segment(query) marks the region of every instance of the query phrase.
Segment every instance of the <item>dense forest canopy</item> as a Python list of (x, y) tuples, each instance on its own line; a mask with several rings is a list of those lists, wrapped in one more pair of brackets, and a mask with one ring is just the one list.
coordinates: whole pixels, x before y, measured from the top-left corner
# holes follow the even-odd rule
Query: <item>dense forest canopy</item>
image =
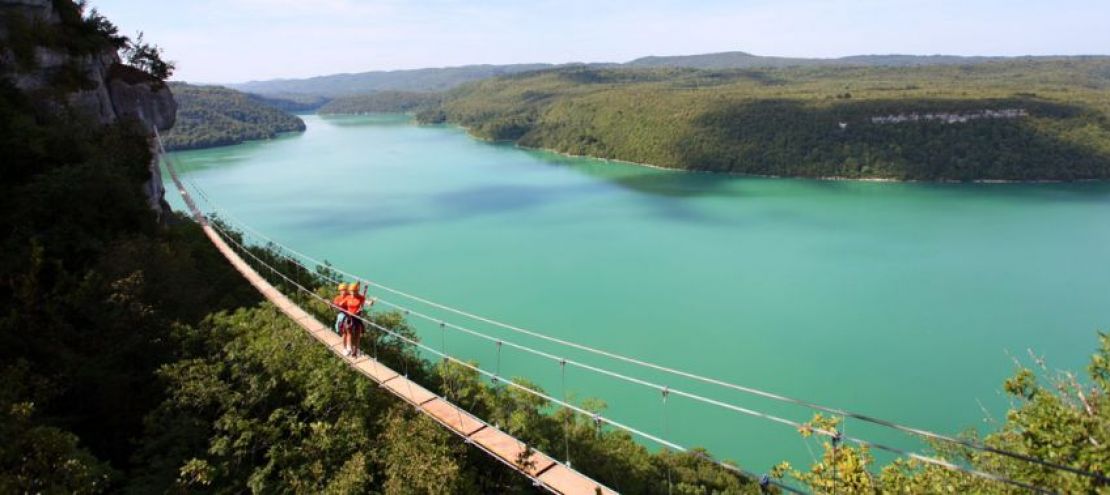
[(567, 68), (513, 75), (472, 83), (450, 92), (440, 107), (420, 113), (423, 122), (452, 122), (466, 127), (479, 137), (574, 154), (625, 160), (681, 169), (782, 176), (955, 180), (997, 179), (1018, 180), (1065, 180), (1110, 178), (1110, 57), (991, 62), (974, 65), (914, 67), (808, 67), (754, 70), (640, 69)]
[(274, 107), (257, 97), (226, 88), (211, 86), (195, 86), (182, 83), (172, 83), (171, 87), (179, 106), (176, 126), (162, 137), (167, 150), (192, 149), (234, 144), (249, 140), (272, 139), (280, 133), (305, 131), (305, 124), (300, 118)]

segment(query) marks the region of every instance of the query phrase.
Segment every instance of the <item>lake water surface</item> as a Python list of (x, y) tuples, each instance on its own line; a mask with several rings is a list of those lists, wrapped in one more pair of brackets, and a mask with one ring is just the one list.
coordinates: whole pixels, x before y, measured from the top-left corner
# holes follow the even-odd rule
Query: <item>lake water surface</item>
[[(566, 339), (733, 382), (947, 433), (989, 426), (1008, 406), (999, 386), (1031, 348), (1053, 368), (1081, 370), (1096, 347), (1096, 331), (1110, 329), (1110, 184), (917, 184), (749, 178), (675, 172), (527, 150), (476, 141), (458, 128), (414, 125), (401, 115), (333, 118), (306, 116), (307, 132), (271, 141), (175, 154), (183, 172), (207, 192), (214, 203), (281, 242), (370, 279), (479, 314)], [(660, 393), (568, 367), (567, 392), (572, 398), (602, 397), (608, 403), (607, 416), (686, 445), (701, 445), (758, 473), (784, 458), (805, 465), (820, 444), (806, 443), (788, 426), (711, 408), (671, 395), (664, 414)], [(809, 419), (809, 411), (608, 361), (453, 316), (451, 321), (514, 341), (671, 386), (799, 420)], [(528, 377), (559, 397), (563, 392), (559, 365), (505, 349), (500, 361), (502, 375)], [(445, 342), (450, 352), (494, 370), (498, 360), (495, 345), (449, 331)], [(910, 447), (918, 444), (850, 420), (846, 432)], [(423, 340), (439, 348), (442, 336), (437, 326), (414, 320)], [(383, 293), (390, 302), (409, 302)]]

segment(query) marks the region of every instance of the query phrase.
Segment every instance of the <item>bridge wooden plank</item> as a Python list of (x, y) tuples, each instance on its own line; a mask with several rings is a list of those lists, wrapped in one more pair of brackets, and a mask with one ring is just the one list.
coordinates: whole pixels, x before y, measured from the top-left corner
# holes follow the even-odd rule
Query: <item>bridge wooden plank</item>
[(569, 468), (562, 464), (556, 463), (549, 469), (541, 473), (538, 477), (541, 482), (562, 494), (616, 495), (615, 492)]
[[(377, 361), (364, 356), (357, 358), (343, 356), (337, 351), (343, 340), (328, 327), (318, 321), (271, 285), (239, 257), (203, 220), (198, 211), (190, 205), (211, 241), (238, 271), (272, 303), (315, 338), (337, 353), (355, 369), (380, 383), (394, 394), (411, 403), (420, 406), (422, 410), (449, 428), (466, 437), (526, 475), (541, 482), (553, 491), (563, 494), (611, 494), (615, 493), (582, 474), (561, 464), (539, 451), (533, 451), (522, 461), (522, 457), (527, 451), (525, 444), (514, 437), (492, 427), (458, 407), (436, 396), (431, 392)], [(177, 178), (171, 169), (175, 183)]]
[(307, 330), (311, 333), (331, 333), (332, 335), (336, 335), (332, 329), (332, 328), (324, 325), (310, 316), (306, 314), (305, 319), (301, 324)]
[(404, 377), (401, 377), (387, 382), (383, 386), (413, 405), (420, 406), (436, 398), (436, 395), (419, 385)]
[(391, 369), (372, 359), (366, 359), (355, 364), (355, 368), (364, 374), (370, 377), (379, 383), (383, 383), (400, 375)]
[(316, 338), (328, 346), (333, 347), (342, 344), (342, 338), (338, 335), (332, 332), (318, 332), (311, 334)]
[(557, 464), (554, 460), (541, 452), (533, 451), (527, 458), (521, 459), (527, 449), (525, 444), (514, 437), (492, 427), (488, 427), (474, 433), (470, 439), (522, 471), (533, 477)]
[(434, 417), (446, 426), (467, 437), (486, 427), (486, 423), (476, 420), (473, 416), (450, 403), (442, 399), (438, 398), (423, 405), (422, 408), (425, 413)]

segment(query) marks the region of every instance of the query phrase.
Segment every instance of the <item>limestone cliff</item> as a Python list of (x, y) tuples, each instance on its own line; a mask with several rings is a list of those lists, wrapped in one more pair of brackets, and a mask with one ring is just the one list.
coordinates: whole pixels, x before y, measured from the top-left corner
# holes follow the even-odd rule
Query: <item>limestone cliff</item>
[[(89, 51), (58, 43), (42, 33), (52, 29), (62, 29), (67, 21), (52, 0), (0, 0), (0, 63), (0, 77), (8, 80), (17, 88), (30, 95), (37, 95), (45, 106), (67, 107), (87, 116), (102, 124), (109, 124), (124, 120), (137, 120), (154, 135), (153, 128), (163, 132), (174, 126), (177, 106), (169, 87), (163, 82), (139, 70), (123, 64), (115, 47), (99, 47)], [(156, 160), (150, 164), (151, 178), (143, 189), (151, 206), (161, 216), (170, 210), (165, 202), (160, 169)], [(67, 85), (58, 81), (78, 81)]]

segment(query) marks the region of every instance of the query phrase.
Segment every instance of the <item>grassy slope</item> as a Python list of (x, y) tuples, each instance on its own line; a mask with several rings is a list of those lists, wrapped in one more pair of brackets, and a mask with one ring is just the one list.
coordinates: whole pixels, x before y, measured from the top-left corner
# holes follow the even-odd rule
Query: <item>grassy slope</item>
[[(1079, 60), (1013, 61), (965, 66), (942, 66), (911, 68), (872, 68), (856, 67), (710, 71), (687, 69), (565, 69), (509, 76), (470, 84), (452, 92), (440, 110), (422, 114), (423, 121), (443, 120), (467, 126), (477, 136), (577, 154), (634, 161), (675, 168), (769, 175), (871, 177), (906, 179), (1075, 179), (1110, 178), (1110, 58)], [(869, 117), (910, 112), (960, 112), (1023, 107), (1032, 115), (1024, 119), (979, 121), (962, 124), (918, 123), (871, 125)]]

